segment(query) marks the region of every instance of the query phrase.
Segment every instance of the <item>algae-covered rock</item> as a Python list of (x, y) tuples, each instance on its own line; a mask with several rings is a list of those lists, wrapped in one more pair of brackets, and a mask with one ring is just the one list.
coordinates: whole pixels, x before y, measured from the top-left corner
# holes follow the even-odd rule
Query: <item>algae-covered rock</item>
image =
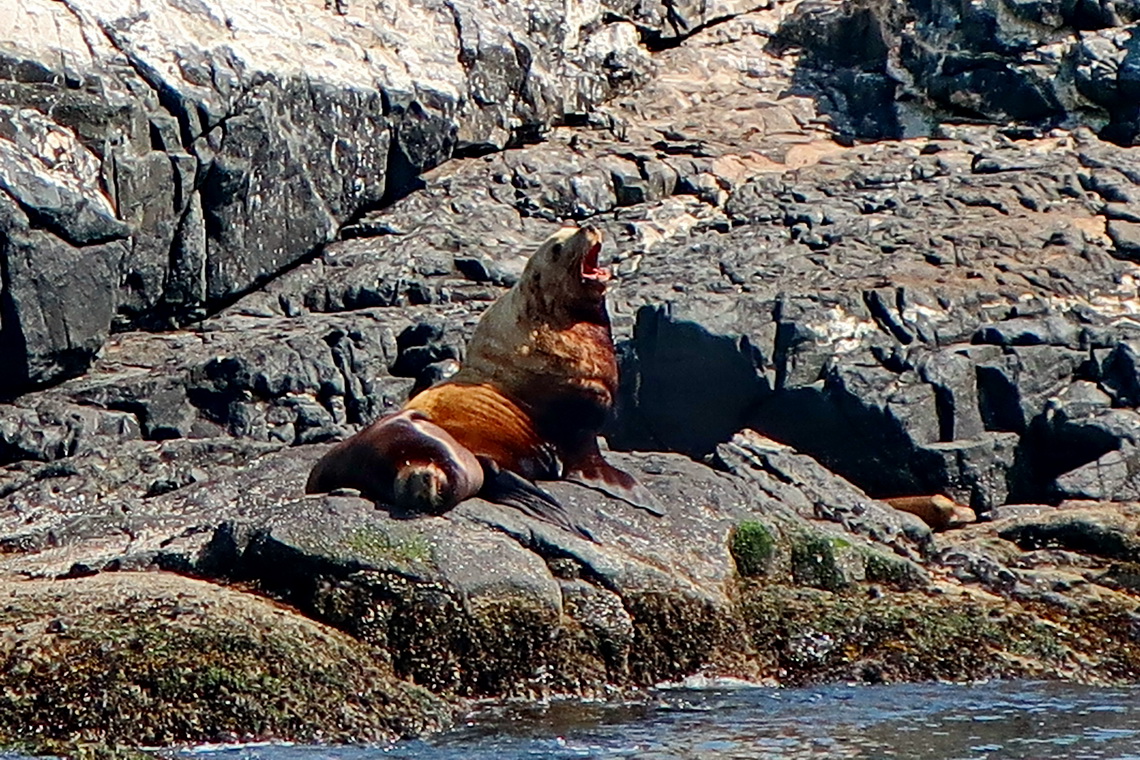
[(119, 573), (59, 581), (2, 581), (0, 625), (6, 632), (0, 643), (0, 744), (17, 744), (33, 751), (72, 754), (86, 747), (155, 747), (197, 742), (290, 739), (313, 741), (382, 741), (441, 728), (450, 721), (450, 709), (430, 692), (395, 678), (375, 648), (260, 597), (200, 581), (162, 573)]
[(837, 680), (880, 681), (954, 680), (963, 681), (999, 677), (1034, 677), (1071, 675), (1078, 669), (1071, 657), (1067, 631), (1043, 621), (1027, 610), (1010, 609), (1000, 599), (959, 596), (948, 598), (918, 592), (846, 593), (752, 582), (742, 589), (742, 608), (753, 644), (759, 655), (773, 662), (771, 676), (784, 683), (797, 684)]
[(909, 590), (927, 585), (930, 581), (928, 572), (914, 562), (896, 555), (874, 549), (865, 549), (863, 558), (865, 580), (871, 583), (881, 583), (903, 590)]
[(798, 584), (834, 591), (847, 587), (866, 578), (864, 557), (852, 543), (844, 538), (815, 534), (796, 537), (792, 544), (792, 576)]
[(737, 526), (732, 533), (730, 549), (739, 573), (744, 576), (754, 576), (763, 575), (769, 572), (777, 554), (777, 540), (771, 528), (758, 521), (744, 521)]

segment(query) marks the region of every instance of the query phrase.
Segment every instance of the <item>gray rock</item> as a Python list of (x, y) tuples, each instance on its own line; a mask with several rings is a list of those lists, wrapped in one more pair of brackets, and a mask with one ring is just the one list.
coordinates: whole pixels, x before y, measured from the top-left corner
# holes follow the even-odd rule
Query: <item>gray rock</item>
[(1113, 219), (1107, 223), (1107, 232), (1115, 247), (1113, 252), (1115, 256), (1124, 260), (1135, 261), (1140, 257), (1140, 225), (1132, 221), (1125, 221)]
[(1064, 499), (1121, 500), (1135, 500), (1140, 498), (1140, 488), (1136, 482), (1133, 472), (1140, 462), (1135, 445), (1124, 449), (1109, 451), (1092, 462), (1072, 469), (1057, 478), (1054, 487), (1058, 496)]
[(1100, 387), (1109, 393), (1111, 399), (1116, 405), (1135, 408), (1140, 405), (1140, 366), (1138, 366), (1136, 344), (1129, 341), (1122, 341), (1116, 345), (1104, 360), (1100, 373)]
[(746, 336), (713, 334), (699, 324), (676, 318), (669, 307), (649, 307), (640, 309), (623, 366), (623, 384), (617, 426), (611, 436), (611, 443), (618, 447), (661, 447), (701, 457), (739, 429), (748, 412), (770, 394), (769, 380), (763, 373), (765, 359)]
[(969, 440), (981, 437), (985, 428), (979, 408), (975, 365), (966, 353), (943, 351), (920, 360), (918, 370), (924, 381), (934, 386), (939, 422), (939, 441)]
[(0, 350), (7, 358), (0, 376), (0, 394), (8, 395), (32, 387), (46, 385), (61, 378), (79, 375), (86, 369), (108, 336), (116, 303), (115, 290), (118, 266), (126, 250), (120, 242), (93, 243), (79, 248), (34, 225), (19, 206), (7, 196), (0, 199), (0, 259), (4, 263), (5, 285), (0, 311)]
[(1060, 317), (1050, 317), (1044, 320), (1022, 319), (1013, 319), (980, 328), (974, 337), (974, 343), (1007, 346), (1026, 346), (1045, 345), (1064, 346), (1074, 348), (1079, 348), (1079, 331), (1076, 325)]
[[(395, 672), (437, 690), (495, 694), (535, 680), (561, 656), (551, 646), (566, 624), (596, 661), (601, 679), (638, 682), (675, 676), (699, 662), (734, 650), (728, 583), (735, 573), (726, 538), (732, 526), (749, 519), (790, 521), (795, 514), (749, 481), (717, 472), (675, 455), (609, 455), (646, 482), (671, 509), (669, 518), (657, 518), (568, 482), (547, 485), (579, 524), (589, 525), (599, 544), (495, 504), (470, 500), (446, 516), (398, 520), (357, 497), (324, 496), (295, 499), (310, 465), (323, 449), (261, 454), (233, 469), (217, 468), (208, 478), (153, 497), (134, 497), (128, 515), (57, 517), (55, 523), (21, 542), (9, 541), (9, 550), (24, 553), (4, 565), (8, 570), (50, 576), (157, 567), (213, 577), (255, 580), (323, 620), (393, 652)], [(804, 514), (829, 549), (827, 567), (842, 568), (842, 584), (860, 582), (877, 559), (902, 550), (918, 557), (911, 518), (876, 505), (805, 458), (788, 453), (770, 465), (783, 468), (782, 477), (810, 477), (798, 487), (818, 503)], [(788, 578), (807, 585), (828, 584), (835, 573), (809, 577), (807, 558)], [(504, 625), (527, 631), (527, 644), (498, 642), (494, 631)], [(676, 611), (671, 623), (660, 619), (663, 605)], [(641, 631), (638, 648), (630, 645), (631, 630)], [(923, 572), (910, 564), (909, 576), (921, 578)], [(125, 451), (120, 467), (136, 455)]]
[(1140, 549), (1130, 528), (1130, 522), (1118, 515), (1079, 510), (1058, 510), (1042, 517), (1021, 518), (1011, 525), (1002, 527), (998, 532), (1001, 537), (1015, 543), (1023, 549), (1038, 549), (1044, 547), (1059, 547), (1100, 557), (1135, 562), (1140, 555)]
[(930, 491), (947, 495), (959, 503), (967, 505), (980, 514), (990, 513), (1006, 502), (1010, 494), (1010, 485), (1026, 475), (1019, 470), (1018, 453), (1019, 436), (1011, 433), (984, 433), (977, 438), (930, 444), (921, 449), (921, 465), (928, 470), (926, 484)]
[[(524, 17), (507, 19), (474, 4), (422, 11), (397, 5), (383, 12), (358, 7), (350, 17), (269, 3), (225, 15), (204, 6), (154, 6), (129, 19), (97, 0), (68, 11), (36, 0), (34, 18), (52, 19), (52, 45), (31, 20), (16, 25), (0, 59), (14, 75), (0, 100), (0, 185), (9, 197), (0, 211), (9, 294), (0, 345), (20, 363), (0, 392), (12, 392), (74, 376), (86, 369), (114, 322), (118, 328), (178, 324), (223, 307), (335, 239), (341, 226), (371, 207), (406, 194), (418, 185), (420, 174), (458, 153), (485, 152), (542, 131), (568, 114), (589, 112), (605, 97), (640, 77), (647, 62), (628, 23), (607, 28), (599, 8), (566, 18), (562, 7), (537, 7)], [(653, 16), (638, 22), (674, 38), (681, 15)], [(67, 80), (76, 86), (57, 92), (46, 83)], [(86, 301), (59, 298), (64, 293), (83, 293)], [(706, 8), (690, 21), (701, 25)]]
[[(1136, 88), (1135, 45), (1128, 22), (1136, 15), (1130, 4), (1072, 4), (1030, 1), (1012, 4), (991, 0), (966, 6), (945, 2), (914, 6), (811, 3), (783, 21), (780, 40), (806, 48), (808, 61), (801, 78), (814, 84), (826, 98), (838, 127), (845, 133), (862, 138), (898, 137), (926, 133), (939, 121), (961, 117), (1042, 127), (1064, 122), (1085, 123), (1100, 129), (1103, 137), (1128, 146), (1137, 134), (1136, 113), (1129, 96)], [(998, 172), (1013, 164), (986, 158), (977, 166), (980, 172)]]
[(887, 545), (902, 556), (917, 557), (928, 547), (931, 535), (929, 529), (912, 515), (892, 509), (870, 498), (866, 494), (837, 478), (810, 457), (748, 430), (717, 448), (717, 460), (731, 472), (753, 481), (780, 503), (795, 510), (801, 517), (837, 523), (848, 533), (865, 535)]

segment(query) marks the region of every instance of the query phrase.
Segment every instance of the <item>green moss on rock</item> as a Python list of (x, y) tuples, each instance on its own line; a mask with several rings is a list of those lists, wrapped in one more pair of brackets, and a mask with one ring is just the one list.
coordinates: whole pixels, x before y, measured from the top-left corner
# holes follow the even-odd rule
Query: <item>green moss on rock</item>
[(818, 533), (799, 535), (792, 540), (791, 552), (792, 576), (797, 584), (828, 590), (840, 590), (865, 579), (865, 558), (847, 539)]
[(913, 562), (903, 558), (872, 549), (865, 549), (864, 554), (865, 579), (869, 582), (886, 584), (901, 590), (910, 590), (926, 586), (929, 582), (929, 578), (926, 572)]
[(350, 532), (344, 540), (346, 547), (363, 559), (380, 564), (390, 563), (404, 566), (430, 563), (432, 559), (431, 545), (423, 535), (409, 531), (404, 535), (396, 535), (373, 525), (363, 525)]
[(765, 575), (769, 572), (776, 553), (776, 539), (771, 528), (758, 521), (743, 521), (733, 530), (730, 540), (730, 550), (739, 573), (743, 576), (750, 577)]

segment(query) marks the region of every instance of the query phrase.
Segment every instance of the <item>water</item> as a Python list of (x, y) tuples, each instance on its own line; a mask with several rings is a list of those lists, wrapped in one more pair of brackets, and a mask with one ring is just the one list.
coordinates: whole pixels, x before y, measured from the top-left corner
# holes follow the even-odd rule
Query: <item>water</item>
[(916, 760), (1017, 759), (1038, 760), (1140, 759), (1140, 689), (1089, 687), (1056, 683), (997, 682), (978, 685), (927, 684), (878, 686), (834, 686), (800, 689), (739, 688), (669, 689), (656, 691), (644, 702), (622, 704), (559, 702), (538, 706), (492, 708), (473, 715), (466, 726), (430, 738), (381, 747), (311, 747), (275, 745), (194, 751), (194, 757), (214, 760), (568, 760), (584, 758), (626, 758), (646, 760), (841, 758), (906, 758)]

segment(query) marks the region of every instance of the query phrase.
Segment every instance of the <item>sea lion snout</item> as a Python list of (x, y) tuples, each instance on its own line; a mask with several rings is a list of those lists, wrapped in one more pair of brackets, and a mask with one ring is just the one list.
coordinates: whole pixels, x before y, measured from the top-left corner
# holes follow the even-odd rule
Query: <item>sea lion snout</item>
[(612, 276), (609, 268), (601, 265), (599, 260), (602, 247), (602, 241), (601, 234), (587, 232), (587, 238), (588, 246), (579, 263), (579, 275), (584, 282), (600, 285), (603, 289)]
[(588, 224), (576, 229), (563, 244), (565, 251), (562, 255), (571, 254), (566, 264), (566, 272), (572, 279), (576, 274), (579, 286), (591, 295), (598, 296), (604, 294), (606, 286), (611, 277), (611, 270), (600, 263), (603, 241), (603, 232), (593, 225)]

